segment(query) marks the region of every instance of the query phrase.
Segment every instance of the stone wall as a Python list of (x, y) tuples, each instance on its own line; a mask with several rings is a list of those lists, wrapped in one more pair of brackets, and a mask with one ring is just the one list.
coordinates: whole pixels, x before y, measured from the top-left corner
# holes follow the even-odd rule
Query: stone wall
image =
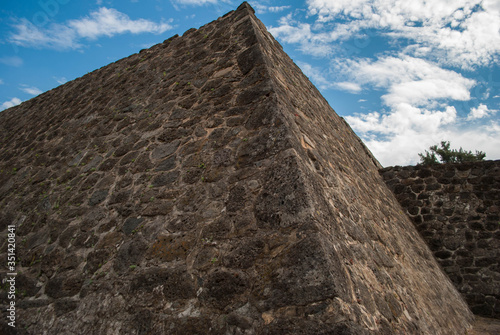
[(384, 179), (412, 220), (420, 233), (426, 241), (444, 270), (465, 298), (474, 313), (483, 316), (500, 318), (500, 223), (499, 219), (500, 205), (500, 161), (485, 161), (483, 162), (456, 164), (442, 164), (427, 166), (390, 167), (380, 170)]

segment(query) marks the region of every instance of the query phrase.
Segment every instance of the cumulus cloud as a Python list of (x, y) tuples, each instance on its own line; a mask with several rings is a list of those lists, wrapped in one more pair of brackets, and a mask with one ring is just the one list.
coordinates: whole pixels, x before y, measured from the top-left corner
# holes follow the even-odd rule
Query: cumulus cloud
[(361, 86), (366, 85), (387, 90), (387, 93), (382, 96), (383, 102), (389, 106), (395, 106), (402, 103), (423, 106), (433, 103), (439, 99), (450, 99), (464, 101), (470, 99), (470, 90), (476, 83), (475, 81), (464, 77), (455, 71), (444, 69), (432, 62), (426, 60), (405, 55), (399, 55), (399, 57), (389, 56), (382, 57), (376, 60), (368, 59), (341, 59), (333, 61), (334, 70), (340, 73), (340, 78), (348, 78), (350, 82), (354, 82)]
[(362, 134), (367, 133), (379, 133), (384, 136), (391, 135), (407, 134), (408, 132), (427, 133), (437, 133), (443, 125), (451, 124), (456, 121), (457, 116), (456, 109), (452, 106), (447, 106), (442, 110), (436, 110), (414, 107), (408, 104), (397, 105), (395, 110), (385, 114), (374, 112), (367, 114), (363, 114), (355, 116), (346, 116), (346, 119), (353, 128)]
[(495, 110), (490, 110), (485, 104), (481, 104), (477, 107), (472, 108), (467, 118), (467, 120), (474, 120), (483, 118), (491, 115), (495, 113), (497, 111)]
[[(467, 68), (476, 65), (486, 65), (498, 61), (498, 55), (500, 51), (500, 9), (497, 0), (457, 0), (453, 1), (443, 0), (426, 1), (418, 0), (407, 2), (392, 0), (339, 0), (335, 1), (321, 0), (307, 0), (310, 15), (317, 15), (319, 23), (329, 23), (328, 27), (332, 36), (358, 33), (362, 29), (375, 29), (381, 34), (396, 39), (404, 39), (410, 42), (407, 52), (415, 56), (423, 56), (432, 57), (438, 62)], [(337, 21), (340, 18), (348, 19), (347, 23)]]
[(130, 33), (134, 34), (145, 33), (162, 33), (172, 28), (173, 27), (166, 23), (156, 23), (144, 19), (132, 20), (125, 14), (113, 9), (102, 7), (98, 11), (92, 12), (89, 16), (82, 19), (69, 21), (67, 25), (74, 30), (78, 36), (91, 39), (95, 39), (102, 36), (106, 36), (111, 37), (117, 34)]
[(173, 28), (167, 22), (157, 23), (144, 19), (132, 20), (125, 14), (111, 8), (102, 7), (88, 16), (78, 20), (71, 20), (63, 24), (52, 24), (49, 28), (45, 29), (38, 27), (34, 25), (26, 19), (21, 19), (13, 26), (17, 30), (9, 36), (9, 41), (14, 44), (27, 47), (42, 48), (48, 48), (61, 50), (68, 49), (75, 49), (83, 47), (79, 40), (83, 38), (94, 40), (102, 36), (111, 37), (118, 34), (129, 33), (135, 34), (144, 33), (152, 33), (159, 34)]
[[(280, 21), (278, 26), (269, 28), (272, 34), (287, 43), (298, 44), (301, 51), (318, 56), (322, 56), (335, 52), (351, 53), (356, 52), (369, 44), (371, 36), (384, 36), (395, 42), (402, 39), (407, 45), (404, 51), (411, 56), (431, 58), (440, 64), (456, 66), (469, 69), (475, 66), (482, 66), (498, 62), (500, 50), (500, 7), (496, 0), (458, 0), (454, 1), (442, 0), (427, 1), (419, 0), (404, 2), (393, 0), (308, 0), (308, 13), (316, 18), (314, 25), (292, 20), (291, 14)], [(342, 42), (358, 38), (366, 38), (365, 45), (359, 41), (334, 48), (329, 45), (333, 42)]]
[(338, 89), (346, 91), (352, 93), (358, 93), (362, 91), (361, 85), (358, 85), (360, 84), (353, 82), (349, 82), (345, 81), (343, 82), (338, 82), (334, 84), (334, 87), (338, 88)]
[(2, 103), (0, 106), (0, 110), (3, 110), (17, 105), (21, 103), (22, 102), (19, 98), (15, 97), (10, 100)]

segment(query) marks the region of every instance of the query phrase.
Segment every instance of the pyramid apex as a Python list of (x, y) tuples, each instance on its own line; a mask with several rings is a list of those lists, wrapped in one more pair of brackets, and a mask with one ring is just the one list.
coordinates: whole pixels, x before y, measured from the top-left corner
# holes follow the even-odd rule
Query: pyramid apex
[(240, 11), (245, 10), (245, 9), (249, 11), (253, 14), (255, 14), (255, 11), (250, 5), (247, 1), (244, 1), (237, 9), (236, 11)]

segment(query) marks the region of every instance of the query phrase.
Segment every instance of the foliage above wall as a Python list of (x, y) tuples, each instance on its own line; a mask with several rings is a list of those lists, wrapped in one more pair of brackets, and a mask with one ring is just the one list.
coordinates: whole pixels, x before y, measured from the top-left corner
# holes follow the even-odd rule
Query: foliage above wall
[(441, 141), (440, 146), (434, 145), (429, 148), (430, 152), (426, 150), (425, 155), (419, 152), (419, 156), (421, 160), (419, 164), (427, 165), (431, 164), (446, 163), (455, 163), (472, 162), (485, 160), (484, 159), (486, 155), (484, 152), (476, 150), (475, 154), (470, 151), (466, 151), (461, 148), (461, 146), (459, 150), (454, 149), (450, 149), (450, 141)]

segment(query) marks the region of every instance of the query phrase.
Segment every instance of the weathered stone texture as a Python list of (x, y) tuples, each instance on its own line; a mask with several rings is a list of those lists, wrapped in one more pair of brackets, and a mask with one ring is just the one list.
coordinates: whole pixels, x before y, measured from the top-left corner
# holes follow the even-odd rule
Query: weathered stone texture
[(435, 165), (425, 166), (389, 167), (380, 171), (387, 184), (392, 190), (433, 252), (439, 263), (458, 289), (463, 295), (474, 313), (483, 316), (500, 318), (500, 161), (485, 161), (472, 163)]
[[(0, 152), (0, 229), (4, 234), (8, 224), (17, 224), (19, 265), (18, 326), (30, 334), (396, 334), (465, 334), (472, 317), (464, 301), (453, 287), (379, 175), (379, 165), (343, 119), (337, 115), (244, 3), (236, 10), (211, 23), (95, 71), (0, 114), (0, 132), (3, 136)], [(1, 239), (1, 258), (5, 259), (6, 239)]]

